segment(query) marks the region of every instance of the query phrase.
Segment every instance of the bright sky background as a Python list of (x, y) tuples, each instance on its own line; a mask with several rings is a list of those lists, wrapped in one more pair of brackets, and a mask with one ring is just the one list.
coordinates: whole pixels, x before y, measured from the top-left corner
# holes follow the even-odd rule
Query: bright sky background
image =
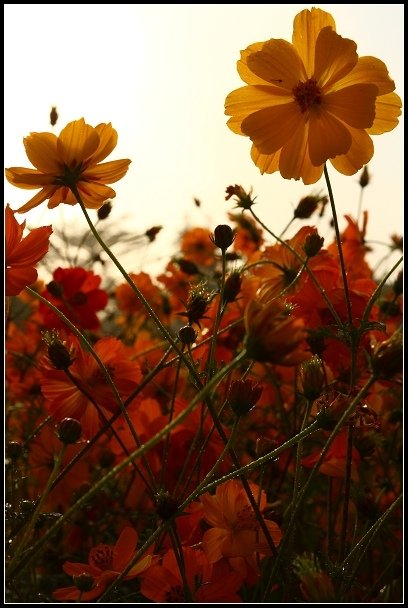
[[(5, 166), (30, 166), (21, 141), (30, 131), (60, 131), (68, 122), (82, 117), (93, 126), (101, 122), (111, 122), (119, 135), (118, 146), (107, 160), (129, 158), (133, 160), (125, 178), (112, 186), (117, 193), (111, 218), (140, 234), (153, 225), (164, 226), (154, 247), (143, 254), (138, 250), (126, 265), (128, 271), (146, 270), (148, 261), (169, 258), (180, 231), (189, 226), (204, 226), (213, 229), (217, 224), (228, 223), (227, 213), (234, 206), (225, 200), (225, 187), (237, 183), (247, 189), (252, 185), (257, 196), (256, 213), (278, 234), (291, 218), (293, 209), (301, 197), (325, 188), (324, 179), (312, 186), (282, 178), (279, 174), (262, 176), (250, 159), (250, 141), (231, 132), (226, 125), (223, 102), (229, 92), (243, 85), (235, 69), (240, 51), (254, 42), (275, 38), (291, 39), (294, 16), (303, 9), (317, 6), (332, 13), (339, 34), (357, 41), (359, 55), (373, 55), (384, 61), (401, 97), (403, 92), (404, 4), (235, 4), (164, 5), (124, 4), (5, 4)], [(375, 154), (368, 167), (373, 179), (364, 192), (363, 207), (369, 209), (368, 238), (388, 242), (392, 233), (402, 234), (403, 216), (403, 118), (395, 131), (374, 138)], [(79, 208), (62, 205), (51, 211), (44, 204), (21, 217), (32, 227), (65, 221), (75, 230), (86, 225)], [(343, 213), (356, 214), (359, 195), (358, 176), (346, 177), (331, 169), (330, 173), (341, 227)], [(21, 190), (5, 183), (5, 201), (15, 208), (27, 201), (33, 191)], [(59, 120), (53, 129), (48, 121), (52, 105), (58, 106)], [(386, 252), (386, 247), (378, 247), (377, 259)], [(201, 208), (194, 206), (194, 196), (201, 200)], [(320, 233), (325, 237), (326, 220)]]

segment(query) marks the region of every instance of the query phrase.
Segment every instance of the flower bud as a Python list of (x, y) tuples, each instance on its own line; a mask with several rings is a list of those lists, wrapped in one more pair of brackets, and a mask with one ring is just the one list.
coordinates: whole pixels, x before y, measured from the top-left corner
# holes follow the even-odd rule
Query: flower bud
[(364, 167), (360, 176), (359, 183), (362, 189), (363, 188), (364, 188), (369, 184), (370, 180), (370, 174), (369, 174), (367, 166), (364, 166)]
[(303, 394), (308, 400), (313, 401), (319, 397), (323, 388), (325, 379), (322, 360), (316, 354), (310, 359), (303, 362), (300, 367), (300, 380)]
[(318, 398), (315, 403), (317, 407), (317, 415), (316, 419), (319, 423), (321, 429), (328, 431), (333, 430), (350, 404), (350, 397), (342, 394), (332, 391), (325, 394)]
[(174, 261), (179, 265), (181, 271), (188, 275), (194, 275), (199, 273), (199, 271), (195, 263), (189, 260), (183, 258), (179, 258)]
[(307, 602), (327, 603), (335, 601), (335, 590), (331, 579), (321, 568), (317, 558), (312, 555), (303, 554), (302, 556), (298, 556), (293, 562), (294, 570), (301, 582), (301, 590), (304, 597)]
[(255, 201), (256, 197), (252, 198), (252, 194), (253, 190), (252, 187), (247, 193), (242, 186), (236, 184), (235, 186), (228, 186), (226, 189), (226, 195), (225, 200), (229, 200), (233, 196), (235, 196), (236, 206), (247, 210), (251, 208)]
[(48, 356), (55, 369), (62, 370), (68, 369), (73, 364), (73, 359), (70, 352), (65, 345), (65, 343), (61, 340), (57, 331), (53, 330), (43, 332), (43, 339), (48, 346)]
[(394, 375), (402, 371), (403, 365), (403, 339), (401, 331), (398, 330), (393, 333), (391, 337), (377, 344), (373, 347), (371, 360), (372, 370), (375, 375), (380, 378), (389, 379)]
[(8, 458), (12, 461), (17, 461), (18, 459), (21, 455), (23, 451), (23, 446), (21, 442), (19, 441), (9, 441), (6, 447), (6, 452), (7, 458)]
[(63, 291), (61, 286), (57, 281), (53, 280), (46, 285), (46, 288), (51, 295), (57, 298), (61, 298), (62, 294), (63, 296)]
[(94, 584), (94, 578), (90, 573), (84, 572), (78, 575), (73, 575), (73, 582), (80, 592), (89, 592), (93, 588)]
[(155, 239), (158, 233), (162, 230), (162, 226), (153, 226), (153, 227), (147, 230), (146, 230), (145, 234), (149, 240), (149, 242), (153, 242)]
[(224, 287), (223, 299), (224, 303), (234, 302), (240, 291), (242, 282), (242, 277), (240, 271), (234, 271), (227, 276)]
[(107, 218), (110, 214), (112, 209), (112, 201), (108, 200), (104, 202), (104, 203), (97, 211), (97, 216), (99, 220), (103, 220)]
[(229, 389), (227, 400), (229, 405), (236, 416), (241, 416), (246, 414), (255, 406), (261, 395), (264, 388), (258, 383), (249, 379), (233, 381), (232, 382)]
[(308, 258), (314, 257), (321, 249), (323, 245), (324, 241), (324, 237), (320, 237), (318, 233), (316, 232), (310, 234), (306, 236), (303, 246), (303, 249), (306, 254)]
[(159, 516), (165, 521), (171, 518), (176, 512), (178, 508), (178, 502), (166, 491), (162, 490), (157, 493), (156, 498), (156, 511)]
[(178, 331), (178, 336), (181, 342), (186, 345), (190, 345), (194, 343), (197, 337), (197, 333), (193, 327), (189, 325), (180, 328), (179, 333)]
[(234, 232), (229, 225), (219, 225), (214, 229), (214, 233), (211, 237), (212, 242), (224, 252), (228, 249), (233, 242), (235, 238)]
[(261, 436), (256, 439), (255, 452), (257, 459), (268, 454), (274, 450), (279, 446), (279, 442), (277, 440), (271, 439), (267, 437)]
[(58, 117), (57, 108), (54, 106), (52, 106), (50, 113), (50, 122), (51, 126), (55, 126), (56, 122), (57, 124)]
[(82, 431), (81, 424), (78, 420), (71, 418), (64, 418), (60, 423), (58, 427), (57, 432), (58, 436), (62, 443), (67, 444), (72, 444), (77, 442), (81, 436)]

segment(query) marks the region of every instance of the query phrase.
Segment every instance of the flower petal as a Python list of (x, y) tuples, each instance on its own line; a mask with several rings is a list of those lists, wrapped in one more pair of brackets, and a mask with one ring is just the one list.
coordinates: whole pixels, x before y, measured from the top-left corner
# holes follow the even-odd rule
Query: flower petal
[(94, 164), (98, 163), (106, 158), (113, 150), (117, 146), (118, 135), (116, 130), (112, 127), (111, 123), (101, 123), (95, 127), (95, 130), (99, 136), (100, 140), (99, 144), (97, 149), (88, 162), (90, 161)]
[(28, 266), (18, 267), (6, 268), (5, 273), (5, 296), (16, 296), (27, 286), (31, 285), (36, 281), (38, 274), (36, 269)]
[(248, 56), (247, 61), (248, 68), (257, 76), (261, 78), (270, 84), (288, 91), (292, 91), (293, 87), (297, 85), (299, 81), (307, 79), (305, 69), (297, 52), (293, 46), (285, 40), (279, 39), (273, 39), (268, 41), (263, 45), (262, 50), (254, 52)]
[(89, 182), (80, 181), (78, 184), (78, 190), (85, 207), (92, 209), (97, 209), (108, 199), (114, 198), (116, 196), (116, 192), (111, 188), (103, 184), (96, 182)]
[(359, 58), (357, 63), (349, 73), (335, 83), (334, 90), (355, 84), (362, 83), (368, 83), (375, 84), (378, 89), (378, 94), (382, 95), (394, 91), (395, 87), (394, 81), (390, 77), (386, 65), (380, 60), (371, 56), (365, 56)]
[(43, 256), (47, 253), (49, 245), (49, 238), (53, 231), (51, 225), (34, 229), (15, 246), (13, 250), (6, 250), (6, 265), (11, 266), (19, 266), (34, 265), (40, 261)]
[(316, 42), (315, 53), (315, 65), (314, 78), (318, 81), (319, 85), (327, 91), (338, 80), (350, 72), (357, 63), (358, 57), (356, 50), (357, 46), (355, 42), (342, 37), (330, 28), (326, 26), (319, 34)]
[(135, 529), (127, 525), (122, 531), (113, 549), (113, 570), (117, 572), (122, 572), (130, 561), (134, 555), (138, 539), (138, 535)]
[(392, 92), (378, 97), (375, 104), (375, 117), (373, 125), (368, 130), (368, 134), (376, 135), (393, 130), (398, 124), (398, 118), (401, 114), (402, 103), (400, 98), (396, 93)]
[(287, 91), (270, 86), (245, 86), (230, 93), (227, 97), (225, 103), (225, 114), (233, 117), (227, 123), (231, 130), (239, 134), (243, 134), (241, 130), (241, 124), (244, 119), (251, 114), (261, 109), (277, 105), (288, 103), (293, 99), (293, 94), (288, 95)]
[(37, 189), (43, 186), (52, 184), (55, 180), (53, 176), (45, 174), (35, 169), (19, 167), (13, 167), (5, 170), (5, 175), (7, 179), (11, 184), (23, 189)]
[(346, 123), (351, 126), (358, 129), (371, 127), (374, 121), (375, 115), (375, 103), (378, 92), (376, 85), (372, 84), (355, 84), (328, 94), (324, 95), (321, 106), (325, 110), (339, 118)]
[(252, 145), (251, 152), (251, 157), (256, 166), (260, 169), (261, 174), (266, 173), (271, 174), (279, 170), (279, 165), (281, 150), (276, 151), (276, 152), (268, 155), (262, 153), (257, 149), (255, 145)]
[(95, 181), (107, 184), (113, 183), (121, 179), (126, 173), (131, 161), (128, 159), (123, 159), (119, 160), (111, 161), (105, 163), (101, 163), (95, 166), (93, 166), (83, 172), (81, 176), (81, 181)]
[(7, 261), (8, 255), (12, 252), (22, 239), (23, 231), (25, 227), (25, 221), (21, 224), (18, 223), (15, 217), (15, 212), (11, 209), (9, 204), (7, 204), (5, 210), (5, 214), (4, 218), (5, 224), (5, 243), (6, 265)]
[(334, 31), (336, 28), (334, 18), (329, 13), (317, 8), (313, 8), (310, 10), (306, 9), (297, 14), (294, 20), (292, 42), (304, 64), (307, 76), (307, 78), (311, 78), (314, 74), (315, 68), (315, 49), (316, 41), (321, 30), (326, 27), (331, 27)]
[(98, 148), (100, 139), (96, 129), (85, 123), (83, 117), (81, 119), (68, 123), (61, 132), (58, 138), (57, 144), (58, 152), (63, 162), (70, 168), (76, 167), (80, 165), (90, 157)]
[(55, 186), (47, 186), (43, 188), (33, 197), (25, 204), (18, 209), (17, 210), (18, 213), (24, 213), (36, 207), (44, 201), (51, 197), (54, 192), (55, 192), (56, 188)]
[(308, 142), (309, 132), (309, 123), (300, 126), (294, 135), (283, 147), (281, 151), (279, 167), (282, 177), (289, 179), (302, 179), (305, 184), (312, 184), (317, 182), (321, 177), (323, 170), (323, 165), (317, 166), (312, 165), (310, 159)]
[(35, 132), (24, 138), (24, 144), (27, 156), (32, 165), (44, 173), (59, 174), (62, 169), (62, 164), (58, 156), (57, 147), (57, 138), (55, 134), (46, 132), (38, 133)]
[(266, 108), (252, 114), (242, 121), (242, 132), (249, 136), (259, 151), (265, 154), (270, 154), (280, 149), (293, 135), (302, 119), (300, 111), (295, 101), (293, 102), (273, 107)]
[(374, 152), (373, 142), (365, 130), (349, 128), (349, 132), (352, 138), (350, 147), (346, 154), (337, 156), (336, 158), (331, 158), (330, 161), (336, 170), (345, 175), (353, 175), (371, 160)]
[(317, 167), (323, 164), (329, 159), (333, 158), (348, 151), (351, 145), (352, 139), (349, 131), (343, 123), (335, 117), (327, 112), (322, 112), (310, 114), (309, 138), (309, 152), (311, 163)]
[(261, 78), (257, 76), (248, 68), (247, 61), (248, 56), (253, 53), (262, 49), (264, 42), (259, 42), (251, 45), (241, 52), (241, 57), (237, 64), (237, 70), (242, 80), (249, 85), (265, 85), (269, 83)]

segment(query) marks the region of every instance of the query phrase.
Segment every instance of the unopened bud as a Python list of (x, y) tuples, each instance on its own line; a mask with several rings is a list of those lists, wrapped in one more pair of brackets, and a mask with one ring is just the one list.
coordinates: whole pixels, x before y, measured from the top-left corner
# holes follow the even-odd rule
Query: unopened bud
[(273, 439), (267, 437), (261, 436), (256, 439), (255, 452), (257, 457), (259, 458), (268, 454), (274, 450), (279, 446), (279, 442)]
[(103, 220), (107, 218), (110, 214), (112, 209), (112, 204), (110, 200), (108, 200), (98, 209), (97, 214), (99, 220)]
[(303, 249), (306, 254), (308, 258), (314, 257), (321, 249), (323, 245), (324, 241), (324, 237), (320, 237), (318, 233), (312, 233), (306, 236), (303, 246)]
[(156, 511), (161, 518), (165, 521), (171, 518), (175, 514), (178, 509), (178, 504), (176, 500), (166, 491), (163, 490), (158, 492), (156, 496)]
[(211, 239), (213, 243), (223, 251), (227, 250), (233, 242), (235, 238), (234, 232), (230, 226), (222, 224), (224, 225), (219, 225), (214, 229), (214, 233)]
[(319, 397), (323, 388), (325, 379), (322, 360), (316, 354), (310, 359), (303, 362), (300, 367), (300, 380), (303, 394), (308, 400), (313, 401)]
[[(316, 419), (319, 423), (320, 428), (327, 431), (333, 430), (350, 404), (350, 398), (340, 393), (336, 393), (333, 391), (318, 398), (315, 403), (317, 407), (317, 415)], [(345, 424), (348, 421), (344, 421)]]
[(364, 167), (360, 176), (359, 183), (362, 189), (363, 188), (364, 188), (369, 184), (370, 180), (370, 174), (369, 174), (367, 166), (364, 166)]
[(372, 370), (377, 377), (388, 379), (403, 370), (403, 339), (401, 331), (398, 330), (393, 333), (391, 337), (384, 341), (375, 345), (372, 352)]
[(94, 578), (90, 573), (84, 572), (78, 575), (73, 575), (73, 582), (80, 592), (88, 592), (93, 588), (94, 584)]
[(236, 416), (241, 416), (247, 414), (257, 403), (262, 393), (263, 389), (262, 385), (249, 379), (233, 381), (232, 382), (229, 389), (227, 401), (229, 405)]
[(67, 444), (72, 444), (77, 442), (81, 436), (82, 431), (81, 424), (78, 420), (71, 418), (64, 418), (60, 423), (58, 427), (57, 432), (58, 436), (62, 443)]
[(182, 343), (186, 345), (190, 345), (194, 343), (196, 341), (197, 337), (197, 332), (192, 326), (188, 325), (180, 328), (178, 335), (179, 338)]
[(48, 347), (48, 356), (55, 369), (62, 370), (68, 369), (73, 362), (73, 358), (71, 357), (71, 353), (60, 338), (57, 330), (43, 331), (43, 339)]
[(235, 271), (227, 276), (224, 287), (223, 299), (224, 303), (234, 302), (240, 291), (242, 282), (242, 277), (240, 271)]

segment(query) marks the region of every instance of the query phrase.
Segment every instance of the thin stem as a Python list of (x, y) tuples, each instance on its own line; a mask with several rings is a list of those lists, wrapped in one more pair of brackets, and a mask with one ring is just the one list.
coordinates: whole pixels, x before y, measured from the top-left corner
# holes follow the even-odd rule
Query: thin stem
[(345, 481), (343, 504), (343, 509), (341, 531), (340, 538), (339, 561), (343, 561), (346, 548), (346, 544), (348, 523), (349, 506), (351, 483), (352, 454), (353, 442), (353, 427), (351, 423), (348, 427), (346, 460)]
[(351, 328), (353, 319), (352, 315), (351, 304), (345, 265), (341, 241), (341, 237), (338, 222), (336, 209), (331, 185), (327, 169), (326, 163), (324, 166), (324, 174), (328, 190), (329, 197), (332, 213), (333, 221), (335, 232), (340, 264), (344, 287), (346, 304), (348, 313), (348, 319)]

